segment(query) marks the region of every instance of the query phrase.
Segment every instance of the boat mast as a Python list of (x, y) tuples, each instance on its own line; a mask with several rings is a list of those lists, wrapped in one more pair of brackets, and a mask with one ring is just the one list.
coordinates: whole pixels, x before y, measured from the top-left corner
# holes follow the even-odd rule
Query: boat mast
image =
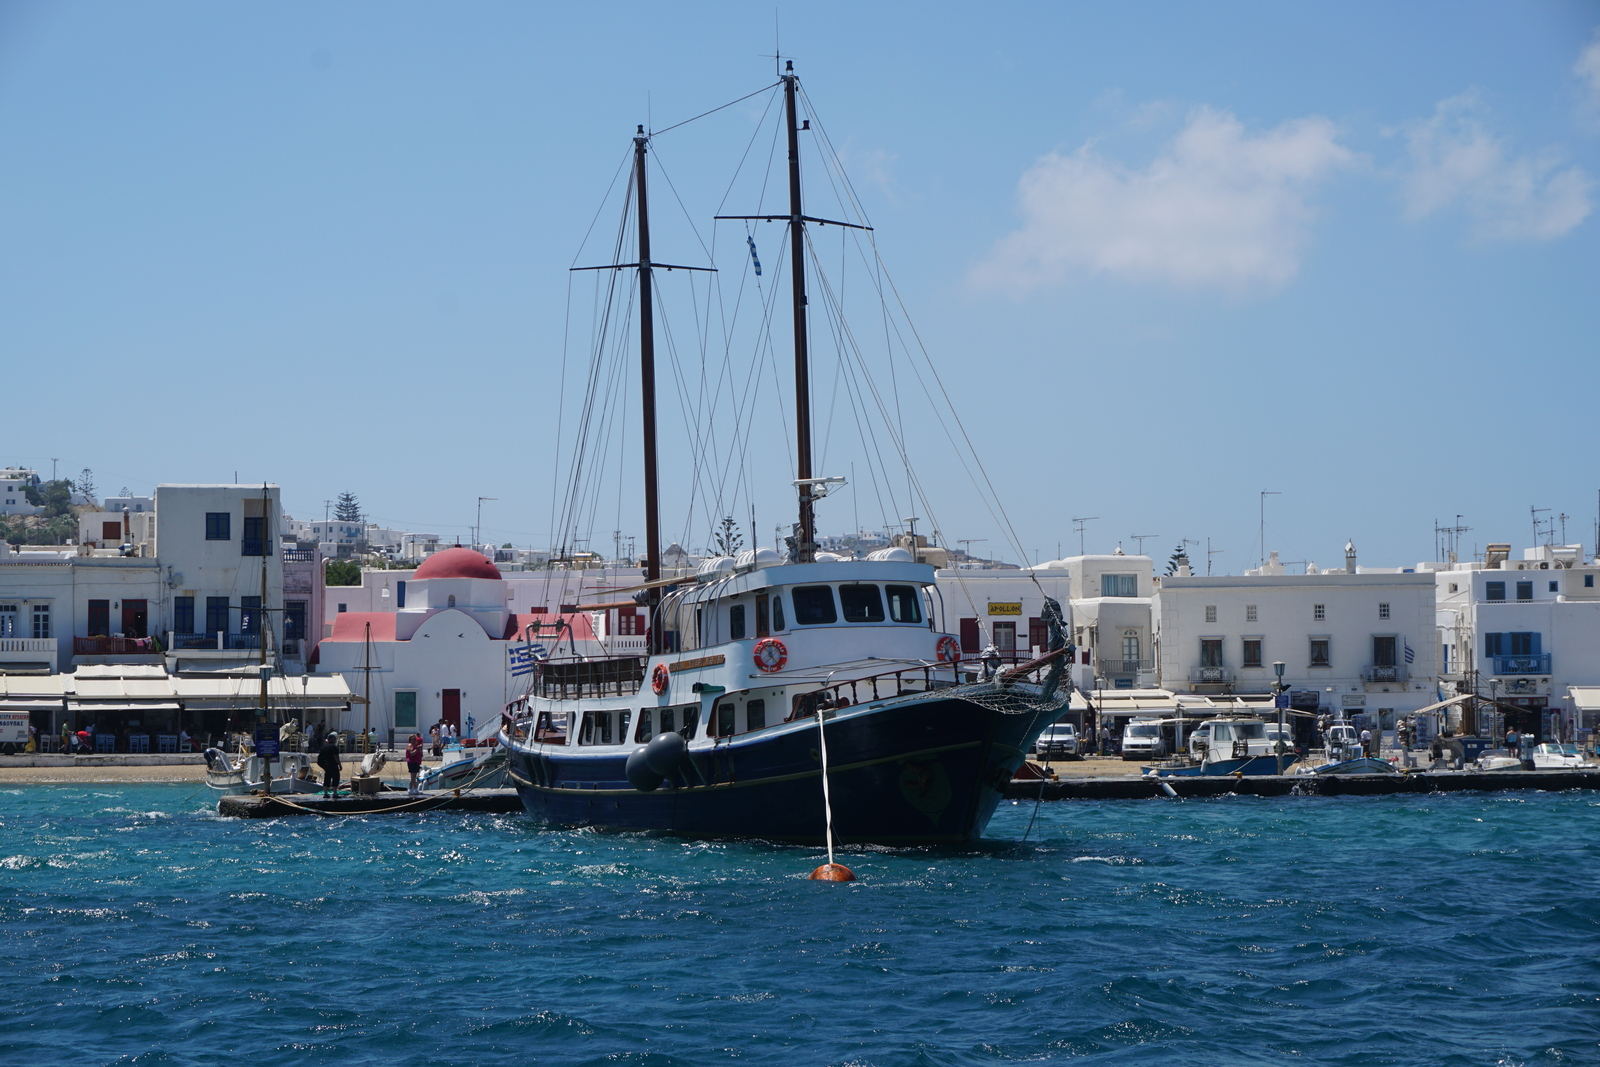
[(649, 654), (660, 652), (660, 629), (654, 614), (660, 595), (658, 582), (661, 576), (658, 509), (657, 450), (652, 272), (646, 176), (646, 154), (648, 138), (640, 124), (634, 138), (638, 244), (640, 356), (646, 543), (645, 579), (649, 585), (645, 597), (650, 639)]
[(797, 479), (799, 490), (799, 507), (796, 551), (798, 562), (813, 562), (815, 557), (814, 504), (811, 453), (811, 428), (804, 248), (804, 221), (800, 176), (796, 90), (796, 80), (791, 59), (782, 78), (786, 106), (790, 212), (789, 220), (790, 234), (796, 421)]

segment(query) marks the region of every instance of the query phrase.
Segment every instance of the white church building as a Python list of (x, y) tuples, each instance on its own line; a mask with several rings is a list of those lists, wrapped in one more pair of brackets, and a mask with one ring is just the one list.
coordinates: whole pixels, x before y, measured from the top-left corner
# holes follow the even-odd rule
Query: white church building
[(319, 645), (317, 672), (341, 674), (355, 696), (370, 696), (365, 719), (357, 702), (350, 725), (375, 729), (381, 742), (403, 742), (412, 730), (424, 734), (438, 722), (451, 722), (464, 737), (496, 729), (503, 705), (524, 692), (533, 678), (538, 645), (562, 658), (600, 653), (590, 613), (520, 614), (510, 611), (511, 587), (493, 562), (470, 548), (452, 548), (431, 555), (405, 584), (405, 603), (396, 610), (369, 612), (345, 611), (335, 615), (331, 633)]

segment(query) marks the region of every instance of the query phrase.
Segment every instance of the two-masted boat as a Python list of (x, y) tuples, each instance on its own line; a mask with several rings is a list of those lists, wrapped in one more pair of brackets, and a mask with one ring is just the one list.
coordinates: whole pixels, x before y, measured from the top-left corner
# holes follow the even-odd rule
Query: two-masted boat
[(980, 837), (1035, 738), (1059, 713), (1069, 695), (1062, 676), (1070, 654), (1059, 606), (1049, 601), (1049, 648), (1035, 661), (982, 680), (946, 624), (933, 568), (904, 547), (881, 550), (863, 559), (818, 558), (813, 507), (835, 481), (813, 475), (804, 251), (807, 224), (847, 225), (806, 217), (801, 201), (795, 76), (791, 65), (781, 78), (788, 138), (789, 213), (776, 216), (723, 216), (787, 222), (792, 292), (798, 521), (787, 558), (770, 548), (708, 559), (692, 577), (662, 578), (657, 499), (652, 269), (646, 189), (647, 136), (641, 126), (634, 142), (632, 199), (637, 209), (638, 260), (599, 269), (637, 270), (647, 551), (638, 602), (649, 618), (644, 655), (548, 661), (527, 694), (507, 707), (500, 739), (509, 756), (509, 774), (528, 811), (555, 824), (814, 843), (825, 838), (824, 766), (835, 841), (910, 844), (970, 842)]

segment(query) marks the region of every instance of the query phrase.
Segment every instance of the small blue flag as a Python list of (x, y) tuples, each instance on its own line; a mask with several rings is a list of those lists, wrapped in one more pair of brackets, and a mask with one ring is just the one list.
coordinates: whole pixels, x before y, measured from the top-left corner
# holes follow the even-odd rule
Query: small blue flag
[(747, 241), (754, 266), (754, 272), (759, 277), (762, 273), (762, 267), (757, 252), (756, 246), (753, 240), (753, 236), (747, 235)]

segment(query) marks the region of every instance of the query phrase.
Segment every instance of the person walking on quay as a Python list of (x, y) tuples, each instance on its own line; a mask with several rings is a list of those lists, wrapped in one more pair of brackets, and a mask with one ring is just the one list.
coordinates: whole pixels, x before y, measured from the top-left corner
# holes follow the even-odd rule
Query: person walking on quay
[(405, 758), (410, 778), (408, 794), (412, 796), (420, 795), (419, 777), (422, 769), (423, 755), (423, 742), (420, 734), (412, 733), (405, 754)]
[(323, 795), (336, 797), (338, 792), (341, 768), (341, 759), (336, 734), (330, 732), (319, 751), (317, 762), (323, 773)]
[(63, 720), (61, 731), (60, 747), (59, 752), (63, 755), (70, 755), (72, 750), (73, 736), (74, 736), (69, 723)]

